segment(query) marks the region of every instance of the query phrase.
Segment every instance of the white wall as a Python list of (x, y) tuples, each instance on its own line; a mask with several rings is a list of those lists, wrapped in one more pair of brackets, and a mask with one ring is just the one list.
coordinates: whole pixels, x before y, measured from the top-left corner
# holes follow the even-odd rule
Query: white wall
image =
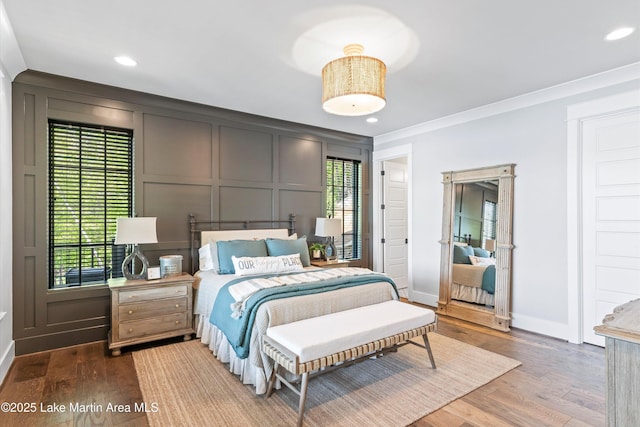
[(12, 334), (12, 228), (12, 181), (11, 117), (11, 83), (8, 72), (0, 60), (0, 206), (0, 265), (0, 382), (4, 378), (15, 355)]
[(522, 107), (508, 111), (495, 105), (469, 112), (470, 121), (464, 121), (464, 113), (451, 118), (449, 126), (446, 119), (374, 138), (374, 151), (409, 145), (412, 153), (413, 222), (412, 227), (414, 300), (434, 305), (438, 297), (443, 188), (441, 172), (512, 163), (516, 164), (514, 215), (514, 236), (512, 306), (513, 326), (564, 339), (568, 337), (567, 234), (567, 147), (566, 110), (569, 105), (629, 90), (640, 86), (640, 76), (637, 66), (634, 71), (635, 79), (610, 85), (585, 91), (584, 81), (575, 87), (575, 94), (566, 96), (567, 87), (552, 88), (543, 98), (536, 92), (534, 103), (521, 97), (510, 105)]
[(23, 71), (26, 67), (5, 11), (3, 2), (0, 0), (0, 384), (4, 378), (15, 356), (15, 351), (12, 327), (13, 308), (12, 303), (12, 166), (11, 87), (11, 81), (18, 73)]

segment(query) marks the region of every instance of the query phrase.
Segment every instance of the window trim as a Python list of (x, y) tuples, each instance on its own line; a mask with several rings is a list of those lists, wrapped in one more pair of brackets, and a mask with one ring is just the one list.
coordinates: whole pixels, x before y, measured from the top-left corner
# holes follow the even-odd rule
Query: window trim
[[(356, 175), (352, 189), (354, 197), (353, 204), (353, 208), (349, 210), (341, 209), (344, 218), (344, 211), (351, 211), (354, 213), (353, 217), (354, 225), (351, 233), (345, 233), (345, 222), (342, 223), (342, 245), (336, 244), (341, 259), (346, 259), (356, 261), (363, 259), (363, 215), (363, 172), (364, 166), (362, 160), (358, 159), (335, 156), (326, 156), (324, 165), (325, 173), (328, 172), (329, 162), (339, 161), (345, 164), (357, 165), (355, 172)], [(326, 194), (324, 211), (326, 216), (330, 216), (337, 217), (335, 206), (330, 210), (329, 203), (331, 195), (329, 187), (335, 187), (329, 184), (329, 176), (325, 176), (325, 194)], [(344, 257), (344, 236), (352, 236), (352, 257), (348, 258)], [(339, 188), (348, 188), (343, 185)]]
[[(134, 146), (133, 129), (49, 118), (47, 122), (47, 148), (48, 158), (47, 183), (47, 288), (53, 290), (75, 288), (105, 284), (109, 278), (109, 273), (113, 274), (119, 268), (113, 268), (114, 258), (113, 251), (115, 247), (109, 243), (115, 236), (115, 216), (113, 219), (113, 233), (109, 231), (109, 210), (117, 212), (114, 216), (132, 215), (134, 203), (133, 195), (134, 179)], [(53, 183), (55, 172), (66, 170), (71, 173), (76, 172), (78, 181), (74, 182), (75, 176), (66, 183), (78, 184), (78, 189), (68, 194), (75, 194), (79, 197), (69, 209), (77, 209), (72, 215), (78, 223), (78, 242), (63, 242), (63, 246), (75, 247), (80, 255), (83, 249), (94, 247), (103, 248), (101, 267), (88, 267), (90, 274), (101, 275), (98, 279), (83, 282), (82, 273), (88, 268), (83, 266), (81, 254), (76, 263), (65, 264), (61, 267), (66, 270), (65, 275), (57, 274), (54, 260), (56, 256), (55, 249), (61, 245), (55, 239), (55, 217), (60, 208), (55, 207), (56, 190)], [(94, 224), (102, 224), (98, 231), (102, 233), (102, 239), (93, 244), (84, 244), (81, 235), (86, 232), (82, 229), (83, 209), (82, 197), (87, 195), (90, 186), (86, 185), (83, 192), (82, 175), (86, 177), (89, 172), (101, 174), (103, 177), (116, 176), (124, 177), (125, 187), (120, 186), (120, 194), (116, 199), (126, 193), (127, 200), (123, 204), (125, 208), (111, 210), (108, 194), (107, 188), (120, 180), (103, 179), (102, 194), (96, 193), (95, 200), (102, 200), (102, 207), (98, 209), (99, 215)], [(84, 149), (95, 148), (99, 154), (93, 159), (101, 159), (102, 165), (82, 166), (90, 156), (77, 155), (77, 160), (67, 165), (61, 164), (64, 156), (57, 157), (65, 143), (62, 139), (65, 131), (77, 132), (76, 142), (81, 150), (84, 141)], [(110, 162), (106, 150), (110, 147), (118, 147), (120, 153), (125, 153), (116, 164)], [(66, 277), (73, 269), (77, 269), (77, 282), (66, 282)], [(67, 154), (67, 159), (71, 159), (73, 155)], [(62, 279), (65, 283), (57, 283)], [(113, 234), (111, 239), (107, 234)]]

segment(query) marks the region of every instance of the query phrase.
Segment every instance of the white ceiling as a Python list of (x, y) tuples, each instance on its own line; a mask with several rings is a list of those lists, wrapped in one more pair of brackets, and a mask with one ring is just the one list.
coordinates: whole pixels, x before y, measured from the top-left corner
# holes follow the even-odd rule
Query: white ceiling
[[(501, 0), (372, 0), (355, 3), (327, 0), (248, 0), (226, 1), (204, 0), (121, 0), (99, 1), (75, 0), (2, 0), (27, 68), (35, 70), (271, 117), (364, 135), (375, 136), (640, 61), (640, 0), (549, 0), (527, 1)], [(380, 122), (367, 125), (363, 117), (337, 117), (322, 111), (320, 68), (327, 55), (343, 56), (336, 45), (343, 40), (365, 43), (365, 53), (375, 54), (375, 45), (391, 44), (397, 50), (388, 67), (386, 90), (387, 107), (375, 115)], [(326, 20), (334, 21), (341, 16), (347, 19), (339, 20), (326, 46), (299, 47), (300, 37), (312, 27), (324, 28)], [(406, 27), (400, 38), (396, 27), (391, 34), (375, 21), (384, 11)], [(624, 25), (638, 29), (630, 37), (612, 43), (604, 40), (606, 33)], [(136, 68), (125, 68), (112, 60), (117, 55), (129, 55), (139, 63)], [(320, 63), (317, 73), (300, 70), (300, 62)], [(366, 28), (354, 25), (354, 18), (369, 17)], [(304, 59), (295, 58), (301, 51), (308, 56)]]

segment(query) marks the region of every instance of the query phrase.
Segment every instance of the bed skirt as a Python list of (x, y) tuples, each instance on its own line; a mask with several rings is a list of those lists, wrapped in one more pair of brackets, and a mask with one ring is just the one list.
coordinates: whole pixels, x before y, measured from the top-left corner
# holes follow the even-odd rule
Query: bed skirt
[(224, 363), (228, 363), (230, 371), (239, 377), (243, 384), (254, 385), (256, 394), (264, 394), (267, 390), (267, 383), (273, 369), (273, 361), (261, 351), (261, 337), (265, 334), (268, 327), (300, 320), (367, 305), (380, 303), (397, 298), (396, 292), (388, 282), (376, 282), (355, 287), (351, 287), (314, 295), (306, 295), (269, 301), (261, 306), (256, 315), (256, 319), (252, 329), (249, 357), (242, 359), (238, 357), (225, 336), (220, 330), (209, 322), (209, 315), (195, 314), (196, 336), (201, 339), (202, 344), (207, 345), (217, 359)]
[(450, 290), (450, 295), (451, 299), (454, 299), (472, 303), (493, 306), (495, 301), (494, 295), (489, 293), (478, 287), (467, 286), (452, 282)]

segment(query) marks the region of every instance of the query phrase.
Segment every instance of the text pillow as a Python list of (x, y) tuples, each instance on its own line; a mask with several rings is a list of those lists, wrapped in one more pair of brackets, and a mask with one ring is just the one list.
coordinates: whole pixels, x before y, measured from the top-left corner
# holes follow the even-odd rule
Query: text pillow
[(262, 257), (239, 257), (231, 256), (235, 271), (235, 275), (242, 276), (256, 274), (260, 274), (281, 273), (299, 271), (303, 271), (303, 265), (300, 259), (300, 255), (298, 253), (289, 255)]
[(473, 256), (469, 256), (472, 265), (484, 266), (495, 265), (497, 259), (493, 258), (489, 258)]

